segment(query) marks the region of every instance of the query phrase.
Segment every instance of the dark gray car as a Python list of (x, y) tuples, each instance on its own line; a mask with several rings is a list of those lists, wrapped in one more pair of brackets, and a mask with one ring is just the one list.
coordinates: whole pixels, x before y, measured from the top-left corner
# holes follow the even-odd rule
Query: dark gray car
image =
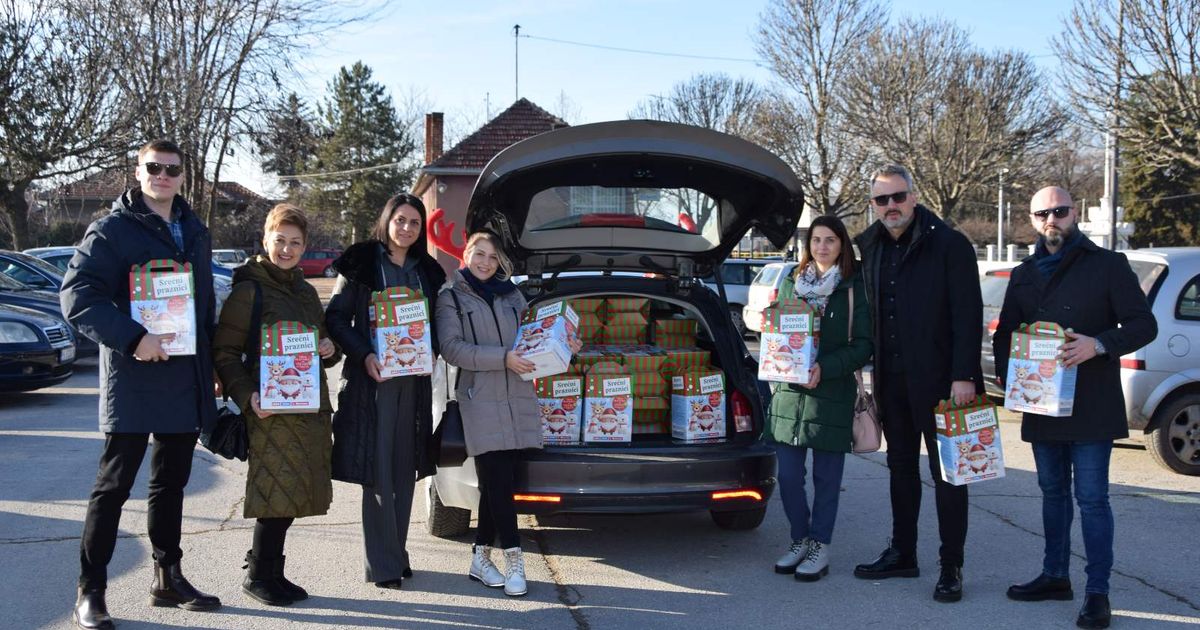
[[(475, 188), (465, 220), (469, 231), (488, 229), (500, 235), (515, 265), (514, 275), (528, 276), (521, 286), (532, 305), (568, 298), (618, 295), (650, 298), (651, 318), (684, 317), (698, 320), (697, 346), (710, 352), (712, 363), (724, 371), (727, 397), (726, 438), (706, 443), (684, 442), (662, 434), (634, 435), (631, 442), (611, 444), (581, 443), (549, 446), (529, 454), (517, 474), (518, 511), (529, 513), (566, 512), (635, 513), (708, 510), (719, 527), (749, 529), (760, 525), (775, 484), (775, 452), (760, 439), (768, 393), (756, 378), (757, 366), (741, 340), (726, 304), (698, 279), (711, 274), (752, 227), (781, 247), (791, 238), (803, 207), (799, 182), (785, 162), (756, 145), (725, 134), (689, 126), (648, 121), (621, 121), (566, 128), (538, 135), (501, 151), (483, 171)], [(448, 536), (464, 532), (479, 498), (473, 464), (469, 459), (463, 467), (443, 468), (429, 481), (428, 528), (434, 535)], [(435, 419), (440, 417), (455, 371), (439, 361), (434, 374)], [(566, 271), (591, 274), (556, 277)], [(616, 274), (638, 272), (643, 278)]]

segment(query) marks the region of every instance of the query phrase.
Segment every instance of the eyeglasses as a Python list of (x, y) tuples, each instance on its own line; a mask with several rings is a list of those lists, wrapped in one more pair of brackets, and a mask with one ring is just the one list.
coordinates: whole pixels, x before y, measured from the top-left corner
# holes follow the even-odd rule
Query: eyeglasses
[(896, 204), (904, 203), (908, 197), (909, 191), (900, 191), (890, 194), (886, 194), (875, 196), (871, 198), (872, 202), (877, 206), (884, 206), (888, 204), (889, 197)]
[(157, 176), (165, 170), (167, 176), (174, 178), (180, 176), (183, 171), (182, 165), (178, 164), (162, 164), (154, 162), (146, 162), (142, 164), (148, 174), (152, 176)]
[(1041, 221), (1046, 221), (1052, 213), (1056, 218), (1061, 219), (1066, 218), (1069, 214), (1072, 208), (1071, 206), (1061, 206), (1053, 208), (1040, 210), (1031, 212), (1031, 215)]

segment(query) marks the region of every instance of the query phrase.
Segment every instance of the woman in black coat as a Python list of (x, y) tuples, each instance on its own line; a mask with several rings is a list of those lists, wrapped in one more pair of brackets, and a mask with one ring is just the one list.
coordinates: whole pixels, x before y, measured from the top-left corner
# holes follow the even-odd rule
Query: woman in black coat
[[(400, 589), (403, 578), (412, 575), (405, 545), (416, 480), (434, 473), (434, 455), (426, 445), (432, 433), (432, 393), (430, 376), (400, 376), (384, 380), (380, 376), (380, 363), (373, 348), (368, 308), (372, 292), (398, 286), (419, 290), (427, 298), (431, 317), (437, 293), (446, 280), (445, 272), (427, 251), (425, 207), (419, 198), (403, 192), (387, 200), (369, 240), (352, 245), (332, 266), (340, 275), (325, 316), (329, 334), (347, 356), (338, 406), (333, 418), (333, 479), (363, 485), (362, 515), (364, 534), (366, 580), (382, 588)], [(438, 347), (436, 332), (430, 324), (434, 352)]]

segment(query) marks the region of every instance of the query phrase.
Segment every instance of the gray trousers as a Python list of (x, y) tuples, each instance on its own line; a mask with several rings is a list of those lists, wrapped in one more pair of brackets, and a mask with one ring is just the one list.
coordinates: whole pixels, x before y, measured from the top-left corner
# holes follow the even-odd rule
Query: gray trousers
[(415, 419), (416, 377), (396, 377), (379, 384), (376, 397), (377, 429), (375, 454), (374, 487), (363, 487), (362, 508), (365, 560), (365, 580), (375, 582), (400, 579), (404, 570), (410, 566), (406, 544), (415, 484)]

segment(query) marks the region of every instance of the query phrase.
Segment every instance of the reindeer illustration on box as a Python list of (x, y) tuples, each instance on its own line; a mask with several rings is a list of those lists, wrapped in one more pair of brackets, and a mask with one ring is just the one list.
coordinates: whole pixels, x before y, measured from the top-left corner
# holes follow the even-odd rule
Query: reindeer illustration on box
[(283, 321), (261, 328), (259, 406), (265, 411), (316, 412), (320, 407), (320, 389), (321, 367), (317, 354), (318, 332), (316, 327), (293, 321)]
[(535, 379), (535, 391), (539, 401), (543, 431), (543, 442), (548, 444), (561, 443), (574, 443), (580, 440), (582, 408), (583, 380), (581, 376), (560, 375)]
[(431, 374), (433, 367), (433, 353), (431, 343), (428, 302), (419, 291), (401, 287), (394, 287), (383, 291), (373, 292), (369, 309), (373, 332), (372, 336), (377, 359), (382, 367), (379, 374), (386, 379), (397, 376)]
[(676, 372), (672, 379), (671, 414), (671, 427), (672, 437), (688, 441), (722, 438), (726, 436), (725, 391), (724, 373), (714, 367), (684, 369)]
[(132, 266), (130, 272), (130, 310), (132, 318), (152, 334), (173, 334), (174, 338), (163, 344), (163, 349), (169, 356), (195, 355), (196, 338), (194, 286), (191, 263), (179, 263), (173, 260), (151, 260), (142, 266)]

